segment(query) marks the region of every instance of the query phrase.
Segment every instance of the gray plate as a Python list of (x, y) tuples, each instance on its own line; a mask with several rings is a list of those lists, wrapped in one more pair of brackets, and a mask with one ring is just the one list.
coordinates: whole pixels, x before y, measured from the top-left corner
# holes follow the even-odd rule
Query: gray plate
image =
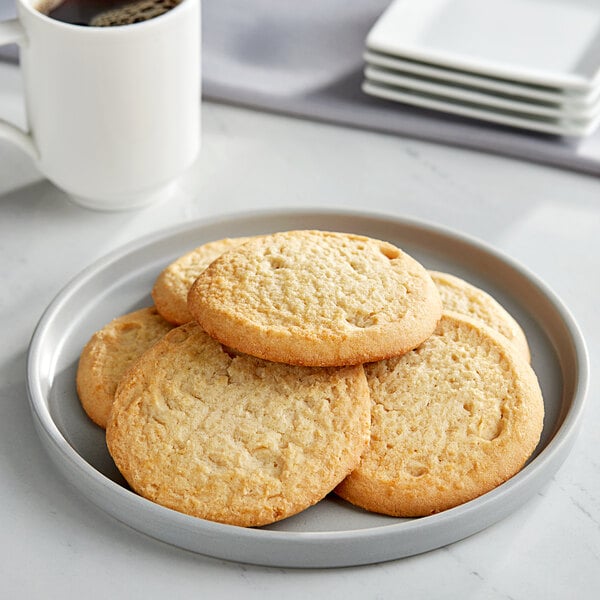
[[(329, 567), (365, 564), (400, 558), (434, 549), (474, 534), (508, 515), (531, 497), (555, 473), (571, 449), (581, 418), (588, 378), (588, 360), (584, 341), (574, 320), (558, 298), (531, 273), (483, 243), (425, 223), (385, 216), (333, 211), (288, 211), (255, 213), (205, 220), (168, 230), (123, 247), (86, 269), (65, 287), (46, 310), (33, 336), (29, 352), (27, 381), (32, 412), (40, 438), (57, 467), (78, 490), (107, 513), (139, 531), (188, 550), (230, 560), (274, 566)], [(143, 499), (128, 489), (106, 450), (104, 432), (90, 422), (79, 405), (74, 385), (78, 356), (90, 335), (115, 317), (151, 303), (150, 290), (159, 271), (177, 257), (200, 244), (215, 239), (293, 229), (309, 228), (355, 232), (390, 241), (413, 255), (428, 268), (451, 272), (492, 293), (521, 323), (530, 341), (532, 361), (544, 394), (546, 417), (541, 442), (526, 467), (503, 485), (477, 499), (442, 513), (418, 519), (400, 519), (364, 512), (332, 496), (300, 514), (268, 527), (253, 530), (215, 523), (181, 514)]]

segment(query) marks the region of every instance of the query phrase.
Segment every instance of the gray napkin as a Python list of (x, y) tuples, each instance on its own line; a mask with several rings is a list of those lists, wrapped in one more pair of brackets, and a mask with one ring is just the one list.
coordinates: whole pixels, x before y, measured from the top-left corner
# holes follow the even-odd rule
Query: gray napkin
[[(600, 131), (588, 138), (579, 140), (529, 132), (408, 106), (370, 97), (361, 91), (364, 43), (369, 30), (391, 0), (307, 0), (291, 3), (274, 0), (203, 0), (203, 41), (202, 45), (203, 93), (205, 98), (291, 115), (405, 136), (499, 154), (593, 174), (600, 174)], [(0, 0), (0, 19), (14, 14), (14, 0)], [(14, 47), (0, 49), (4, 58), (16, 60), (17, 55)]]

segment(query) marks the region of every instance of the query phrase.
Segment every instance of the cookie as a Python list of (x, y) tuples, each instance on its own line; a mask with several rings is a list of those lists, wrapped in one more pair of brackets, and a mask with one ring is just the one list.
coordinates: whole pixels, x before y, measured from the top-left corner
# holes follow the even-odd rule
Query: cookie
[(541, 435), (544, 411), (542, 395), (535, 375), (530, 366), (505, 338), (490, 328), (466, 316), (448, 312), (443, 317), (434, 334), (418, 348), (402, 356), (364, 366), (372, 398), (370, 446), (357, 469), (335, 489), (339, 496), (370, 511), (404, 517), (424, 516), (451, 508), (475, 498), (496, 487), (518, 472), (533, 452)]
[(525, 333), (517, 322), (500, 303), (486, 292), (467, 282), (453, 275), (434, 271), (429, 272), (439, 291), (444, 309), (460, 313), (482, 321), (486, 324), (502, 334), (513, 343), (526, 360), (530, 361), (530, 351)]
[(357, 465), (369, 439), (370, 401), (363, 366), (323, 369), (292, 366), (264, 361), (247, 355), (230, 353), (191, 321), (171, 331), (144, 354), (120, 384), (106, 432), (107, 445), (115, 463), (134, 491), (153, 501), (180, 512), (214, 521), (242, 526), (260, 526), (288, 517), (318, 502), (329, 492)]
[(187, 306), (187, 296), (192, 285), (198, 276), (217, 258), (226, 251), (238, 246), (250, 239), (245, 237), (227, 238), (206, 243), (180, 257), (165, 268), (159, 275), (155, 282), (151, 293), (155, 305), (159, 313), (168, 321), (176, 325), (180, 325), (194, 320)]
[(268, 360), (306, 366), (342, 366), (378, 360), (403, 353), (417, 346), (433, 332), (441, 315), (441, 300), (434, 283), (424, 267), (406, 253), (389, 243), (357, 235), (319, 231), (290, 231), (255, 238), (217, 258), (195, 281), (188, 296), (188, 306), (195, 320), (212, 336), (231, 348)]
[(116, 388), (123, 374), (141, 354), (173, 327), (158, 314), (154, 307), (148, 307), (126, 314), (115, 319), (93, 335), (84, 348), (79, 360), (76, 381), (78, 395), (82, 406), (89, 417), (100, 427), (105, 428), (113, 402)]

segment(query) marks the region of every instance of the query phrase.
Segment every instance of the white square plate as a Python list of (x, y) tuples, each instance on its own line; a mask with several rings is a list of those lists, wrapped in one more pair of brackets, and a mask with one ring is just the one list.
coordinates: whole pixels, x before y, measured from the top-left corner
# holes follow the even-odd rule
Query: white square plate
[(600, 3), (596, 0), (420, 0), (395, 0), (382, 15), (368, 35), (366, 45), (371, 50), (482, 74), (542, 85), (589, 91), (600, 79)]
[(573, 90), (522, 83), (494, 77), (489, 77), (473, 73), (388, 55), (372, 51), (366, 51), (363, 56), (366, 64), (405, 74), (412, 74), (438, 80), (452, 84), (467, 86), (475, 90), (514, 96), (525, 100), (552, 103), (567, 109), (583, 110), (597, 103), (600, 99), (600, 85), (587, 92), (580, 92)]
[(597, 102), (588, 107), (561, 106), (554, 103), (544, 102), (521, 98), (517, 96), (502, 94), (478, 89), (418, 75), (408, 74), (375, 66), (367, 66), (365, 70), (365, 77), (369, 80), (388, 85), (444, 97), (451, 99), (521, 114), (546, 117), (558, 120), (575, 121), (576, 125), (596, 118), (600, 112), (600, 104)]
[(369, 95), (397, 102), (494, 123), (527, 130), (574, 138), (590, 136), (597, 128), (600, 123), (600, 117), (580, 122), (526, 114), (498, 109), (479, 104), (456, 100), (442, 96), (381, 83), (366, 79), (363, 83), (362, 90)]

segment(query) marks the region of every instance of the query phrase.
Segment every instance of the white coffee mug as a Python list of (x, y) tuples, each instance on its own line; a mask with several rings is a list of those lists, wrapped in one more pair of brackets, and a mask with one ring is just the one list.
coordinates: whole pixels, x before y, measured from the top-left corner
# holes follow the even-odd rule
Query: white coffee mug
[(135, 24), (111, 27), (91, 27), (67, 24), (49, 17), (36, 10), (42, 0), (17, 0), (19, 18), (0, 23), (0, 45), (16, 42), (19, 46), (29, 132), (0, 120), (0, 136), (14, 142), (33, 157), (42, 173), (81, 205), (104, 210), (129, 209), (149, 204), (169, 193), (177, 179), (196, 159), (200, 144), (200, 0), (187, 0), (160, 16)]

